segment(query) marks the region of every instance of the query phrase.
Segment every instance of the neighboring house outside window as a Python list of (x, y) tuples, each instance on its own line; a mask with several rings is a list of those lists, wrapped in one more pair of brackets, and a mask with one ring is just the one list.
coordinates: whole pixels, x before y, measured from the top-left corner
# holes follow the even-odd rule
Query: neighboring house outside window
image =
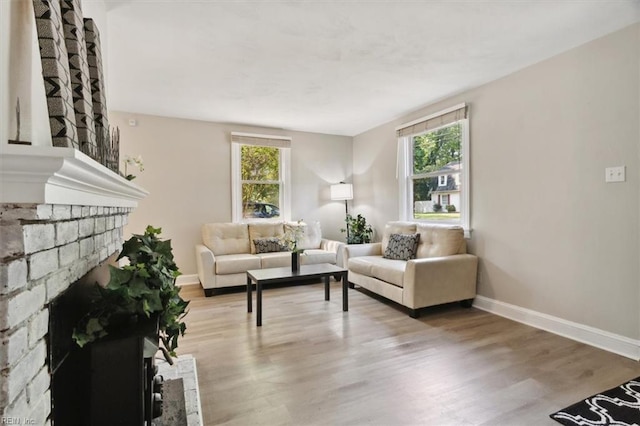
[(398, 172), (400, 196), (400, 220), (455, 223), (463, 226), (465, 231), (469, 231), (469, 191), (468, 158), (469, 147), (467, 107), (463, 104), (397, 127), (399, 154)]
[(234, 223), (249, 220), (287, 220), (290, 216), (289, 152), (291, 139), (283, 136), (259, 135), (233, 132), (231, 136), (232, 144), (232, 214)]

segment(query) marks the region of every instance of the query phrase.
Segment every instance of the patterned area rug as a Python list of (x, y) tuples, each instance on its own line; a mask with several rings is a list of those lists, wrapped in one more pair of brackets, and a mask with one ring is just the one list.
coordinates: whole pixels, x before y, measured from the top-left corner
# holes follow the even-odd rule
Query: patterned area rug
[(635, 426), (640, 425), (640, 377), (593, 396), (550, 415), (551, 418), (564, 425), (571, 426), (577, 425), (584, 426), (593, 426), (598, 425)]

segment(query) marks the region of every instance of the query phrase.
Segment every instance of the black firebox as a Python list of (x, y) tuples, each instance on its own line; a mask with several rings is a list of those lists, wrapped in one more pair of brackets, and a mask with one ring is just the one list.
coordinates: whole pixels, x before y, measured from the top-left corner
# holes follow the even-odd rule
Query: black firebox
[(129, 426), (150, 426), (153, 418), (161, 415), (162, 399), (162, 378), (158, 376), (154, 360), (158, 349), (158, 318), (132, 322), (118, 332), (80, 348), (71, 339), (73, 327), (89, 308), (89, 301), (95, 294), (95, 279), (86, 279), (75, 283), (64, 293), (50, 303), (49, 354), (52, 396), (52, 425), (57, 426), (110, 426), (114, 425)]

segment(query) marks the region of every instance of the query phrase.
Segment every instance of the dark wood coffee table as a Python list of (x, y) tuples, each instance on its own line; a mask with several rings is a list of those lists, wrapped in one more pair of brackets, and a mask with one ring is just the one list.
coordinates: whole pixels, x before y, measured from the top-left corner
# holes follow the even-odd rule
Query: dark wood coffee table
[(348, 270), (331, 264), (327, 264), (305, 265), (301, 265), (298, 271), (293, 272), (289, 266), (285, 267), (250, 270), (247, 271), (247, 304), (248, 312), (252, 313), (252, 287), (255, 282), (257, 295), (256, 300), (257, 309), (256, 326), (262, 326), (262, 288), (263, 284), (284, 283), (293, 282), (302, 279), (321, 278), (324, 280), (325, 296), (326, 301), (330, 300), (329, 283), (331, 276), (342, 279), (343, 311), (348, 311)]

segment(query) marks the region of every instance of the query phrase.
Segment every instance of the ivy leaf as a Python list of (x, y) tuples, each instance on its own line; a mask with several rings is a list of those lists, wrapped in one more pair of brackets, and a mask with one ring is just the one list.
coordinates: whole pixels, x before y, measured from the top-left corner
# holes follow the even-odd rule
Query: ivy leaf
[(87, 322), (87, 326), (86, 329), (88, 334), (98, 334), (105, 329), (101, 323), (99, 318), (92, 318)]
[(129, 291), (129, 296), (133, 298), (139, 297), (143, 295), (151, 293), (152, 291), (147, 285), (145, 281), (142, 276), (137, 276), (128, 283)]
[(131, 278), (132, 274), (133, 274), (131, 270), (124, 268), (123, 269), (117, 268), (109, 264), (110, 276), (110, 280), (107, 287), (111, 289), (117, 289), (124, 284), (126, 284)]
[(153, 226), (149, 225), (148, 225), (145, 230), (145, 234), (155, 235), (159, 235), (161, 232), (162, 228), (154, 228)]
[(152, 290), (145, 298), (145, 299), (148, 303), (149, 308), (151, 313), (152, 312), (156, 312), (161, 311), (163, 310), (163, 306), (159, 290)]
[(81, 348), (86, 344), (106, 335), (105, 324), (106, 326), (106, 320), (96, 317), (88, 319), (83, 329), (74, 329), (72, 337)]
[(118, 256), (118, 260), (124, 257), (130, 257), (136, 253), (142, 247), (142, 243), (136, 238), (131, 238), (123, 243), (122, 253)]
[(158, 242), (157, 247), (156, 245), (155, 251), (161, 255), (165, 256), (166, 259), (173, 259), (171, 244), (171, 240), (165, 240), (167, 241), (162, 241)]

